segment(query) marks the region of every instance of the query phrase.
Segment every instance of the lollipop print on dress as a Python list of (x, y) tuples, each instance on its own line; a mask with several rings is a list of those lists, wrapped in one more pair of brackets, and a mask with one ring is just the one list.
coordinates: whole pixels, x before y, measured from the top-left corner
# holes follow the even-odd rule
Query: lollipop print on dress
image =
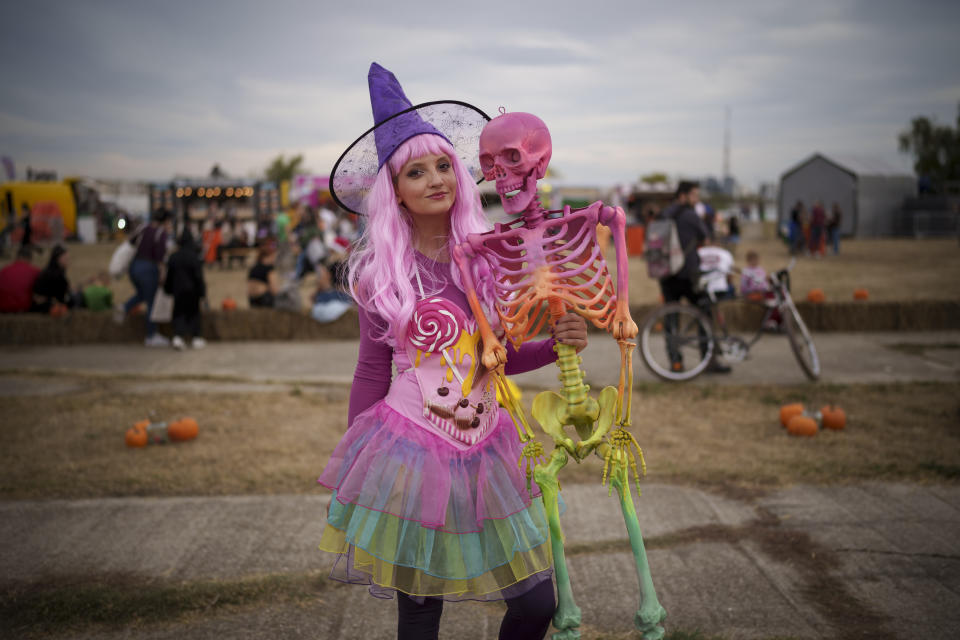
[[(472, 404), (468, 396), (468, 385), (454, 360), (462, 361), (465, 354), (459, 354), (452, 359), (448, 350), (459, 342), (463, 331), (468, 330), (466, 314), (457, 306), (443, 297), (420, 300), (415, 307), (409, 335), (410, 343), (423, 353), (441, 353), (448, 367), (448, 380), (455, 376), (460, 384), (460, 394), (451, 395), (449, 386), (441, 386), (435, 391), (439, 399), (424, 398), (426, 411), (452, 423), (461, 430), (476, 429), (481, 425), (481, 415), (492, 407), (492, 394), (485, 394), (482, 400)], [(474, 352), (470, 354), (472, 367), (477, 367), (476, 343), (472, 342)]]
[(454, 304), (442, 298), (433, 298), (418, 301), (416, 305), (412, 320), (412, 330), (409, 335), (410, 342), (418, 349), (424, 352), (431, 353), (442, 351), (456, 344), (466, 324), (466, 317), (463, 311)]

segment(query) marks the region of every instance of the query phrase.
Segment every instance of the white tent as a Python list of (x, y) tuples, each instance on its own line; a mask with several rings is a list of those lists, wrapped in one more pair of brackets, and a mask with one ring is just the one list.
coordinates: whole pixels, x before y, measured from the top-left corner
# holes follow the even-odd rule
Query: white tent
[(839, 203), (842, 213), (841, 234), (848, 236), (877, 236), (892, 235), (898, 232), (901, 213), (905, 199), (916, 196), (916, 179), (904, 170), (875, 159), (841, 156), (829, 157), (816, 153), (783, 173), (780, 180), (778, 222), (781, 226), (789, 222), (790, 211), (798, 201), (802, 201), (809, 212), (816, 200), (821, 201), (828, 214), (834, 202)]

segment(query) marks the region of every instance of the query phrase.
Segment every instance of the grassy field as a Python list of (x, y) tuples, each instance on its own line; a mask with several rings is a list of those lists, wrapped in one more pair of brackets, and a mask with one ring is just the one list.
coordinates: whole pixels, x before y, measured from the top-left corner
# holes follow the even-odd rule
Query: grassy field
[[(5, 446), (0, 451), (0, 499), (135, 496), (303, 493), (318, 491), (315, 480), (345, 428), (347, 388), (335, 387), (319, 391), (285, 390), (247, 394), (205, 391), (199, 380), (197, 393), (130, 393), (127, 380), (115, 379), (81, 381), (77, 390), (52, 397), (5, 398), (0, 411)], [(635, 393), (633, 433), (647, 453), (648, 481), (689, 484), (728, 490), (761, 490), (797, 483), (824, 483), (872, 480), (960, 481), (960, 383), (862, 386), (805, 385), (794, 387), (700, 387), (650, 384)], [(848, 414), (849, 428), (840, 432), (825, 431), (810, 439), (789, 437), (778, 421), (779, 405), (797, 400), (814, 409), (831, 402), (841, 405)], [(200, 425), (200, 436), (193, 442), (128, 449), (123, 440), (125, 430), (149, 410), (164, 420), (193, 415)], [(560, 477), (564, 482), (599, 483), (603, 462), (595, 457), (579, 465), (569, 464)]]
[[(824, 291), (827, 301), (852, 301), (854, 289), (866, 288), (872, 300), (887, 301), (938, 300), (955, 300), (960, 299), (960, 247), (956, 238), (937, 239), (872, 238), (842, 241), (840, 255), (828, 255), (822, 259), (800, 256), (791, 274), (794, 298), (802, 300), (811, 289), (819, 288)], [(747, 226), (735, 256), (737, 266), (744, 266), (747, 251), (755, 250), (760, 258), (760, 263), (768, 272), (786, 266), (791, 258), (784, 244), (774, 236), (772, 226), (761, 227), (757, 222)], [(630, 265), (631, 301), (638, 303), (655, 302), (659, 296), (658, 284), (646, 276), (646, 267), (642, 259), (632, 259)]]
[[(851, 301), (854, 289), (867, 288), (873, 301), (960, 300), (960, 247), (955, 239), (884, 239), (846, 240), (841, 247), (841, 254), (820, 259), (800, 257), (792, 275), (794, 295), (801, 300), (813, 288), (823, 288), (828, 301)], [(752, 223), (744, 226), (744, 238), (736, 252), (737, 264), (743, 266), (747, 250), (756, 250), (760, 256), (760, 263), (769, 271), (786, 265), (789, 259), (785, 246), (774, 235), (772, 227)], [(224, 269), (214, 266), (206, 269), (210, 304), (216, 309), (227, 296), (235, 299), (241, 307), (246, 307), (246, 268)], [(72, 283), (78, 284), (107, 267), (114, 245), (70, 245), (70, 264), (68, 275)], [(631, 301), (635, 303), (655, 303), (659, 296), (658, 284), (646, 276), (646, 265), (640, 257), (630, 259), (630, 277)], [(112, 284), (116, 300), (124, 300), (134, 292), (128, 278), (122, 278)], [(313, 279), (311, 274), (303, 282), (301, 292), (305, 299), (313, 289)], [(40, 266), (45, 265), (45, 254), (34, 262)]]

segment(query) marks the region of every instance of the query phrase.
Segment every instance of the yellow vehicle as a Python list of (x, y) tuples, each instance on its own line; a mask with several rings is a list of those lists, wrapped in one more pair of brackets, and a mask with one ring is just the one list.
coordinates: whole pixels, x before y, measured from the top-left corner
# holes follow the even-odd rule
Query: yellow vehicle
[(31, 181), (9, 182), (0, 184), (0, 229), (4, 228), (11, 220), (9, 212), (13, 211), (13, 225), (18, 226), (23, 214), (23, 204), (27, 205), (31, 212), (32, 241), (41, 243), (61, 240), (77, 233), (77, 212), (85, 213), (94, 209), (98, 199), (97, 192), (83, 184), (81, 178), (71, 177), (60, 181)]

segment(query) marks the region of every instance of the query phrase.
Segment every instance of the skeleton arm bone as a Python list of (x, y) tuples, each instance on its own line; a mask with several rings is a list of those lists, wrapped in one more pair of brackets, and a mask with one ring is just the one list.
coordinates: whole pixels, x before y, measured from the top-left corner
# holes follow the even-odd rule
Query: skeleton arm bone
[(506, 350), (496, 337), (480, 303), (469, 265), (469, 259), (477, 257), (467, 242), (453, 248), (453, 257), (456, 262), (466, 289), (467, 300), (477, 322), (483, 343), (482, 363), (487, 370), (492, 370), (506, 363)]
[(614, 319), (613, 336), (617, 339), (633, 339), (638, 333), (638, 327), (631, 317), (629, 309), (628, 260), (625, 236), (626, 217), (621, 207), (600, 206), (599, 222), (611, 229), (616, 250), (617, 274), (617, 308)]

